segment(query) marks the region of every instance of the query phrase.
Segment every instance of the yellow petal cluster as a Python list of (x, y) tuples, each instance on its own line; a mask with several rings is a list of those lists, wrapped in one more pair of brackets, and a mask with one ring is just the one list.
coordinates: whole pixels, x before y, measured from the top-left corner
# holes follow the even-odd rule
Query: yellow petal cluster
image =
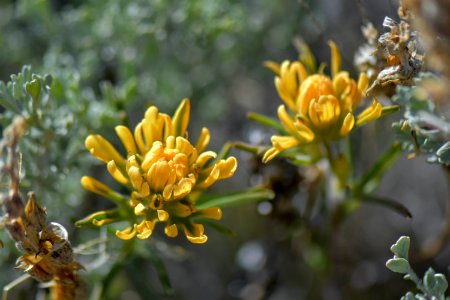
[(361, 73), (357, 82), (350, 78), (349, 73), (341, 70), (341, 57), (338, 49), (334, 42), (330, 42), (331, 54), (331, 77), (323, 74), (309, 74), (304, 65), (299, 61), (284, 61), (280, 66), (272, 61), (265, 64), (276, 73), (275, 84), (278, 94), (285, 104), (278, 107), (278, 117), (289, 135), (285, 136), (271, 136), (272, 146), (264, 155), (263, 161), (268, 162), (281, 152), (290, 148), (316, 142), (337, 140), (349, 134), (355, 127), (379, 118), (382, 112), (382, 105), (375, 99), (371, 105), (356, 117), (355, 113), (368, 87), (368, 79), (365, 73)]
[[(115, 232), (118, 237), (125, 240), (133, 238), (146, 239), (151, 235), (157, 222), (165, 223), (165, 232), (167, 236), (174, 237), (178, 235), (178, 229), (182, 229), (190, 243), (203, 243), (207, 240), (203, 225), (193, 223), (191, 217), (204, 217), (219, 220), (222, 215), (220, 208), (197, 210), (195, 206), (197, 192), (209, 187), (217, 181), (232, 176), (237, 168), (237, 160), (233, 157), (217, 160), (217, 154), (212, 151), (205, 151), (211, 138), (208, 128), (203, 128), (195, 145), (191, 144), (187, 137), (187, 127), (189, 122), (190, 108), (190, 103), (188, 99), (184, 99), (179, 106), (173, 117), (158, 111), (157, 107), (153, 106), (148, 108), (142, 121), (138, 123), (133, 132), (125, 126), (116, 126), (116, 132), (126, 151), (126, 155), (122, 156), (106, 139), (99, 135), (89, 135), (84, 143), (92, 155), (107, 165), (107, 170), (114, 179), (129, 188), (131, 192), (127, 205), (139, 222), (121, 231)], [(100, 195), (107, 197), (114, 194), (108, 187), (92, 178), (85, 176), (81, 181), (85, 188)]]

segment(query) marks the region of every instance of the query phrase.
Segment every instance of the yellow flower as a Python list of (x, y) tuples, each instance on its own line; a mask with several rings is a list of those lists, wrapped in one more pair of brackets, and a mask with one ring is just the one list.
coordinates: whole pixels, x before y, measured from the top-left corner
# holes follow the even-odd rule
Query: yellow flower
[[(271, 69), (277, 74), (275, 78), (275, 85), (278, 92), (285, 105), (280, 105), (278, 109), (278, 116), (289, 136), (271, 136), (272, 146), (264, 155), (263, 162), (267, 162), (271, 160), (281, 152), (294, 147), (317, 142), (337, 140), (349, 134), (355, 127), (377, 119), (382, 115), (382, 105), (375, 98), (371, 105), (355, 117), (355, 112), (368, 87), (368, 79), (365, 73), (361, 73), (357, 83), (350, 77), (348, 72), (340, 70), (341, 66), (341, 56), (334, 42), (330, 42), (331, 54), (331, 77), (323, 74), (309, 74), (303, 64), (299, 61), (284, 61), (281, 65), (271, 62), (266, 63), (267, 67)], [(290, 113), (286, 110), (285, 104), (288, 108)]]
[[(122, 156), (106, 139), (99, 135), (89, 135), (84, 143), (93, 156), (105, 163), (108, 171), (113, 178), (130, 189), (131, 193), (125, 205), (133, 217), (141, 221), (121, 231), (115, 232), (118, 237), (125, 240), (133, 238), (147, 239), (152, 233), (157, 222), (165, 222), (165, 232), (167, 236), (174, 237), (178, 235), (178, 227), (183, 230), (188, 240), (193, 243), (204, 243), (207, 239), (202, 225), (193, 223), (192, 218), (196, 217), (209, 218), (219, 220), (223, 214), (219, 208), (197, 210), (195, 204), (200, 191), (210, 186), (219, 180), (227, 178), (233, 175), (237, 166), (237, 161), (233, 156), (226, 159), (216, 160), (217, 154), (212, 151), (205, 151), (210, 139), (210, 134), (208, 128), (203, 128), (195, 145), (191, 144), (187, 137), (187, 127), (189, 122), (190, 108), (190, 103), (188, 99), (184, 99), (176, 111), (173, 117), (159, 112), (155, 106), (148, 108), (142, 121), (138, 123), (133, 133), (126, 126), (117, 126), (115, 130), (127, 152), (126, 156)], [(88, 190), (117, 201), (120, 196), (105, 185), (90, 177), (84, 176), (81, 181), (82, 185)], [(101, 225), (108, 223), (108, 220), (96, 220), (93, 224)]]

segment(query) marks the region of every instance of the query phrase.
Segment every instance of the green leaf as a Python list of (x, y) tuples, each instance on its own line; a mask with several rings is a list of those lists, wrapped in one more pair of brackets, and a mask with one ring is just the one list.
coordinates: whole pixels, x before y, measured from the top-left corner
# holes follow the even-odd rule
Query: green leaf
[(390, 249), (393, 254), (400, 258), (408, 259), (408, 255), (410, 246), (410, 238), (407, 236), (401, 236), (394, 245), (392, 245)]
[(438, 297), (444, 296), (445, 292), (446, 291), (448, 287), (448, 283), (444, 275), (439, 273), (436, 274), (434, 270), (430, 267), (425, 273), (423, 282), (425, 287), (433, 296)]
[(360, 199), (365, 202), (378, 204), (381, 205), (385, 206), (391, 209), (405, 217), (409, 218), (413, 218), (411, 213), (405, 206), (400, 203), (395, 201), (388, 198), (382, 198), (369, 195), (362, 195)]
[(36, 110), (38, 105), (39, 98), (41, 87), (40, 83), (37, 79), (33, 79), (31, 82), (27, 82), (25, 86), (26, 89), (28, 93), (32, 98), (32, 106), (33, 110)]
[(412, 292), (408, 292), (406, 295), (401, 298), (401, 300), (416, 300), (415, 296)]
[(426, 272), (424, 276), (424, 285), (426, 289), (431, 290), (433, 289), (436, 283), (436, 281), (434, 277), (435, 273), (433, 269), (431, 268), (429, 268)]
[(448, 287), (448, 283), (444, 275), (439, 273), (434, 275), (435, 281), (435, 285), (433, 289), (433, 291), (439, 295), (444, 295)]
[(260, 114), (251, 112), (247, 114), (247, 117), (251, 120), (261, 124), (265, 126), (273, 128), (278, 131), (278, 133), (285, 135), (288, 135), (288, 133), (281, 123), (274, 119)]
[(378, 187), (382, 177), (386, 171), (390, 168), (400, 155), (402, 151), (401, 143), (395, 143), (384, 154), (361, 179), (359, 182), (357, 182), (353, 188), (353, 195), (357, 196), (363, 193), (368, 194)]
[(409, 262), (406, 259), (402, 258), (396, 258), (394, 257), (393, 259), (389, 259), (386, 263), (386, 267), (392, 271), (398, 273), (400, 273), (405, 274), (409, 272), (410, 268)]
[(216, 196), (203, 197), (198, 200), (196, 204), (196, 209), (204, 209), (214, 207), (227, 207), (245, 204), (265, 200), (270, 200), (274, 198), (274, 191), (262, 188), (252, 188), (247, 190)]

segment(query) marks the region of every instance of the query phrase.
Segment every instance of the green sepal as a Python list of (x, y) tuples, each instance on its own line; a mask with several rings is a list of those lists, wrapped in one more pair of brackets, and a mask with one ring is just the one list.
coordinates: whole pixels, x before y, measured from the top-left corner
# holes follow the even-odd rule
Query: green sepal
[(174, 128), (174, 135), (175, 137), (180, 136), (184, 137), (186, 132), (189, 121), (190, 113), (190, 103), (188, 99), (184, 99), (174, 114), (172, 121)]
[(84, 227), (88, 226), (93, 227), (97, 227), (116, 222), (122, 221), (125, 219), (120, 212), (119, 209), (111, 209), (113, 210), (102, 211), (96, 212), (82, 219), (75, 222), (75, 226), (80, 227)]
[(385, 116), (396, 112), (400, 110), (400, 106), (398, 105), (391, 105), (393, 106), (388, 106), (382, 107), (381, 116), (379, 117), (383, 117)]

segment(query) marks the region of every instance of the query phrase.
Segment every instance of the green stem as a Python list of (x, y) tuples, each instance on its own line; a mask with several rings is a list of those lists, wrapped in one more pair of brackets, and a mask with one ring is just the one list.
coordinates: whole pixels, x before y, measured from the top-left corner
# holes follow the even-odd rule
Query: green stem
[(350, 136), (349, 134), (345, 140), (346, 142), (346, 155), (348, 162), (348, 182), (351, 186), (353, 184), (354, 180), (354, 167), (353, 160), (352, 141)]

